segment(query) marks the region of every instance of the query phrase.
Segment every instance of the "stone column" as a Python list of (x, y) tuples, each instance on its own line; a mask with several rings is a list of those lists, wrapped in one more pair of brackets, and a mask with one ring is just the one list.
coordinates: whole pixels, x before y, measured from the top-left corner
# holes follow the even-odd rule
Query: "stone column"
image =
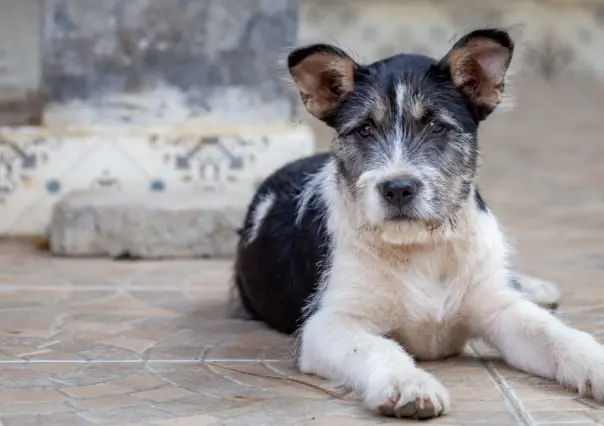
[[(160, 257), (229, 255), (234, 250), (235, 230), (257, 184), (280, 165), (314, 151), (314, 141), (310, 130), (293, 122), (296, 94), (285, 84), (282, 60), (297, 40), (298, 0), (47, 0), (43, 36), (43, 87), (46, 100), (42, 127), (16, 130), (4, 129), (1, 134), (37, 163), (27, 171), (17, 159), (12, 170), (24, 175), (29, 185), (17, 181), (12, 194), (5, 194), (5, 204), (14, 218), (0, 232), (12, 234), (44, 233), (50, 221), (50, 246), (56, 254)], [(24, 198), (37, 209), (24, 208)]]
[(36, 125), (40, 124), (42, 112), (41, 82), (41, 43), (40, 32), (43, 13), (42, 0), (0, 0), (0, 125), (16, 126), (21, 125)]
[(186, 0), (176, 1), (154, 0), (49, 0), (47, 6), (44, 46), (44, 86), (50, 102), (46, 112), (47, 123), (70, 122), (103, 124), (126, 123), (146, 124), (175, 123), (197, 120), (216, 122), (249, 122), (273, 123), (291, 120), (293, 100), (290, 92), (285, 90), (278, 64), (287, 49), (296, 42), (298, 18), (298, 0)]

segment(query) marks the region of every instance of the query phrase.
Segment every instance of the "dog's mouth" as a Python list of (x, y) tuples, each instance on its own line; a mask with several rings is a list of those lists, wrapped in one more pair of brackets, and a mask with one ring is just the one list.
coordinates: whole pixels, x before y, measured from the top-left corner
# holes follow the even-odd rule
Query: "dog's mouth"
[(383, 222), (421, 222), (433, 219), (429, 218), (422, 214), (421, 210), (417, 208), (416, 204), (411, 204), (406, 206), (400, 207), (388, 206), (384, 206), (383, 215)]
[(384, 220), (387, 222), (394, 222), (415, 221), (413, 222), (421, 221), (421, 218), (415, 216), (407, 213), (401, 212), (396, 212), (398, 213), (393, 213), (386, 216)]
[(432, 218), (421, 217), (412, 213), (402, 212), (398, 212), (387, 215), (384, 219), (384, 223), (400, 224), (407, 223), (421, 224), (425, 225), (427, 230), (435, 230), (441, 227), (445, 222), (445, 220), (439, 220), (432, 217)]

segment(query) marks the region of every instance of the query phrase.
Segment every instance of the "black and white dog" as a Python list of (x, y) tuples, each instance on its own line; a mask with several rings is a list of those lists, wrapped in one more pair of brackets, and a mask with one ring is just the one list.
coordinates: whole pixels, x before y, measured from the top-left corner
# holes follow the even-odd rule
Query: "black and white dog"
[(242, 305), (251, 316), (286, 334), (297, 332), (299, 369), (338, 382), (359, 393), (368, 408), (389, 416), (424, 418), (439, 416), (451, 408), (448, 392), (436, 378), (419, 368), (414, 359), (436, 359), (458, 354), (470, 338), (483, 338), (500, 350), (507, 363), (522, 370), (552, 379), (604, 401), (604, 349), (592, 336), (564, 325), (546, 308), (559, 300), (555, 285), (515, 273), (508, 262), (509, 248), (496, 219), (483, 200), (475, 184), (479, 154), (477, 142), (477, 127), (500, 103), (504, 89), (504, 80), (513, 52), (513, 43), (506, 31), (485, 28), (467, 34), (439, 61), (420, 55), (402, 54), (366, 66), (357, 63), (341, 49), (328, 45), (313, 45), (295, 50), (288, 57), (288, 65), (306, 109), (338, 132), (330, 153), (298, 160), (277, 171), (261, 185), (251, 204), (240, 236), (234, 277)]

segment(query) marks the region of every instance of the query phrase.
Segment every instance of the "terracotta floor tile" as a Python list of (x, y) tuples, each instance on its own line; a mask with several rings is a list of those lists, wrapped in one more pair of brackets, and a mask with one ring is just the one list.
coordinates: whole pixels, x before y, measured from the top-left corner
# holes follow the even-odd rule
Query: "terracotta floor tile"
[(584, 404), (588, 406), (597, 410), (603, 410), (604, 408), (604, 401), (602, 402), (597, 401), (592, 398), (588, 397), (582, 397), (577, 399)]
[(154, 345), (156, 342), (153, 340), (132, 338), (130, 337), (120, 337), (109, 340), (105, 340), (103, 343), (108, 345), (112, 345), (129, 350), (134, 351), (132, 352), (140, 353)]
[(0, 391), (0, 402), (4, 403), (21, 402), (37, 402), (58, 401), (67, 399), (66, 396), (53, 389), (42, 389), (40, 390), (8, 390)]
[(0, 389), (31, 389), (32, 386), (36, 390), (43, 385), (47, 381), (44, 376), (27, 365), (21, 364), (8, 364), (6, 365), (0, 365)]
[(476, 400), (460, 399), (454, 399), (452, 403), (453, 408), (452, 412), (458, 411), (467, 412), (508, 412), (509, 410), (503, 397), (498, 399), (488, 400), (474, 399)]
[(206, 359), (246, 359), (267, 358), (270, 351), (276, 347), (282, 348), (285, 344), (285, 350), (278, 351), (273, 351), (274, 356), (279, 357), (270, 359), (287, 359), (291, 357), (291, 346), (288, 338), (264, 330), (260, 330), (245, 334), (214, 346), (204, 354)]
[(139, 391), (148, 390), (156, 388), (165, 385), (166, 383), (157, 377), (150, 373), (135, 373), (128, 376), (112, 381), (111, 384), (124, 387), (133, 389)]
[(137, 406), (133, 407), (125, 407), (113, 409), (88, 411), (84, 411), (80, 413), (83, 418), (95, 424), (110, 425), (125, 423), (144, 423), (150, 421), (161, 420), (172, 417), (171, 415), (152, 406)]
[(551, 380), (541, 378), (528, 375), (525, 375), (521, 377), (516, 377), (506, 378), (505, 381), (506, 385), (513, 389), (517, 388), (532, 387), (550, 387), (556, 384)]
[(552, 384), (554, 385), (540, 387), (526, 388), (517, 388), (513, 390), (514, 395), (519, 399), (523, 401), (538, 400), (553, 400), (561, 398), (570, 398), (577, 399), (577, 394), (574, 390), (566, 389), (556, 384)]
[(558, 410), (554, 411), (543, 411), (531, 412), (530, 414), (535, 423), (540, 425), (559, 424), (572, 424), (572, 425), (588, 423), (595, 424), (594, 420), (590, 418), (586, 412), (582, 411), (563, 411)]
[[(321, 380), (305, 375), (301, 375), (292, 376), (295, 372), (279, 364), (239, 363), (211, 363), (208, 368), (218, 376), (223, 377), (229, 380), (246, 386), (265, 390), (269, 390), (278, 394), (296, 396), (307, 398), (314, 398), (324, 399), (330, 396), (329, 392), (324, 389), (329, 389), (328, 384)], [(346, 393), (341, 390), (336, 390), (333, 394), (342, 396)]]
[(479, 401), (502, 400), (504, 395), (491, 383), (477, 383), (470, 386), (458, 385), (460, 386), (447, 386), (453, 401), (467, 401), (474, 402)]
[(0, 412), (2, 415), (19, 414), (29, 414), (33, 413), (44, 414), (49, 414), (73, 411), (73, 409), (63, 402), (53, 401), (29, 401), (27, 402), (0, 402)]
[(158, 426), (209, 426), (215, 424), (220, 419), (207, 415), (197, 415), (199, 416), (181, 417), (157, 421), (150, 422), (151, 425)]
[(502, 411), (494, 412), (473, 410), (471, 411), (452, 411), (447, 415), (435, 421), (434, 424), (439, 424), (441, 421), (446, 424), (452, 424), (461, 425), (506, 426), (515, 425), (516, 423), (515, 417), (511, 413)]
[(153, 402), (164, 402), (176, 400), (191, 396), (196, 394), (192, 392), (184, 389), (171, 386), (165, 386), (159, 388), (142, 392), (138, 392), (133, 395), (139, 398), (147, 400)]
[(522, 403), (525, 409), (532, 412), (539, 411), (583, 411), (592, 410), (592, 408), (575, 399), (566, 398), (564, 399), (542, 400), (523, 400)]
[(80, 364), (67, 363), (59, 362), (61, 363), (47, 362), (40, 363), (28, 364), (30, 369), (40, 373), (48, 375), (55, 376), (65, 373), (69, 373), (75, 369), (73, 368), (78, 369), (83, 366)]
[(105, 410), (133, 406), (147, 405), (146, 401), (140, 399), (129, 395), (115, 395), (111, 396), (106, 396), (81, 400), (74, 400), (69, 404), (76, 409), (85, 411), (92, 410)]
[(77, 414), (73, 413), (65, 413), (61, 414), (46, 415), (46, 414), (15, 416), (2, 416), (2, 426), (90, 426), (94, 424), (86, 420)]
[(130, 392), (133, 390), (123, 387), (110, 384), (99, 384), (95, 385), (72, 388), (65, 388), (60, 390), (73, 398), (93, 398), (102, 397), (110, 395), (116, 395), (125, 394)]
[(67, 361), (81, 361), (85, 359), (81, 356), (75, 353), (67, 352), (59, 350), (47, 349), (41, 350), (32, 351), (28, 353), (21, 354), (20, 357), (26, 360), (35, 360), (42, 361), (40, 360), (52, 361), (57, 360), (62, 362)]
[(299, 425), (304, 426), (370, 426), (382, 423), (377, 419), (351, 419), (347, 418), (327, 417), (316, 417)]

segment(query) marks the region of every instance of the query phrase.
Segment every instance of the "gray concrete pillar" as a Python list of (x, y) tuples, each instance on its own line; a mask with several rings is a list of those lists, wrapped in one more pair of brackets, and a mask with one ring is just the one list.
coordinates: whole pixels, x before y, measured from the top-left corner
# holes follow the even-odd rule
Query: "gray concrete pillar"
[(285, 90), (279, 64), (286, 49), (295, 43), (298, 23), (298, 0), (48, 0), (46, 4), (43, 63), (44, 88), (48, 98), (47, 121), (53, 123), (67, 121), (74, 123), (172, 123), (200, 119), (223, 122), (277, 122), (292, 119), (293, 101), (291, 93)]
[(0, 0), (0, 125), (16, 126), (21, 125), (38, 125), (41, 121), (43, 106), (41, 88), (41, 39), (40, 35), (43, 7), (41, 0)]

